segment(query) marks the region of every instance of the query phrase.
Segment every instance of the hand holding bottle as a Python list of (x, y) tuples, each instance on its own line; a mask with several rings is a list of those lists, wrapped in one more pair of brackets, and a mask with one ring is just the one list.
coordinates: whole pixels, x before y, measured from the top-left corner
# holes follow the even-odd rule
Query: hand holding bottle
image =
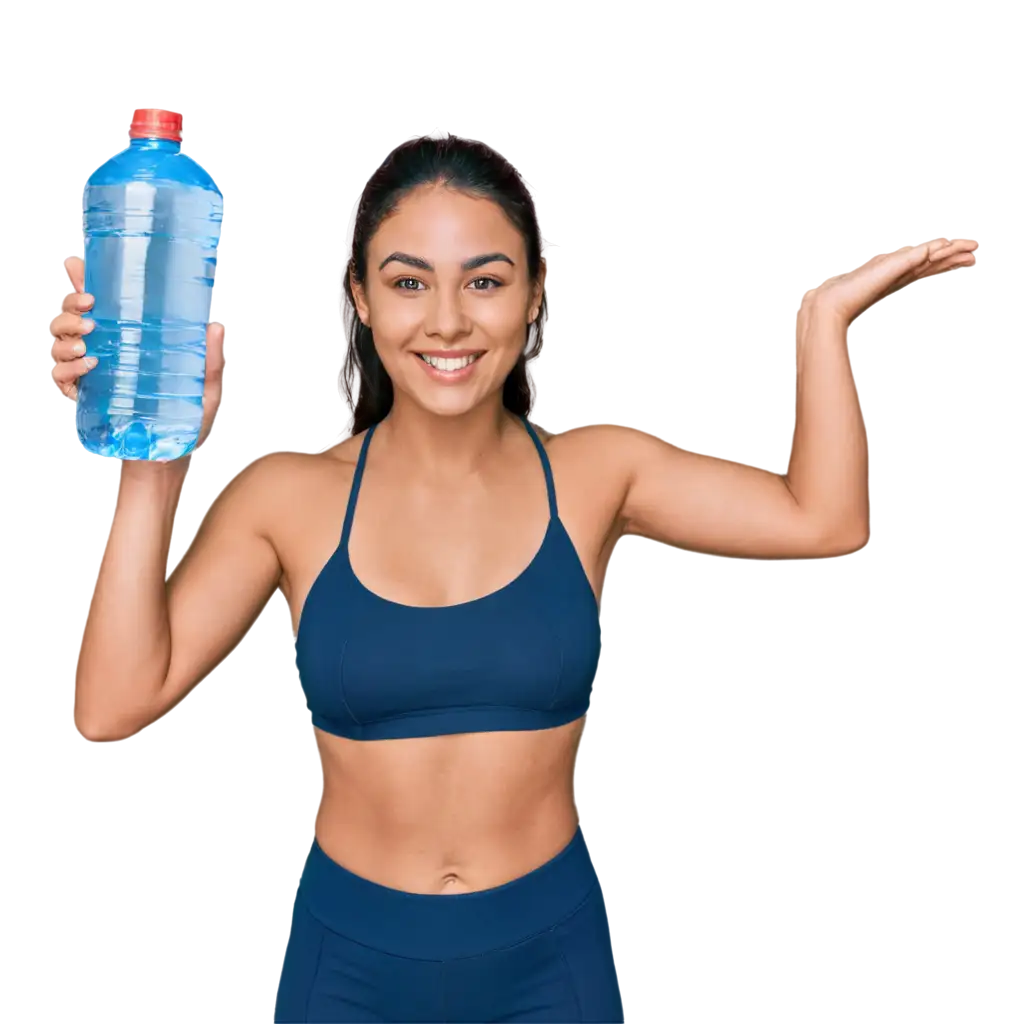
[[(70, 257), (63, 262), (75, 290), (64, 298), (61, 313), (51, 322), (50, 330), (54, 340), (51, 352), (55, 364), (52, 371), (53, 379), (64, 396), (77, 401), (79, 379), (95, 365), (95, 358), (88, 355), (87, 336), (93, 325), (85, 316), (92, 307), (93, 298), (84, 292), (84, 261), (78, 257)], [(213, 322), (208, 324), (206, 331), (206, 357), (202, 423), (196, 447), (201, 445), (210, 432), (221, 398), (224, 361), (223, 349), (224, 325)]]

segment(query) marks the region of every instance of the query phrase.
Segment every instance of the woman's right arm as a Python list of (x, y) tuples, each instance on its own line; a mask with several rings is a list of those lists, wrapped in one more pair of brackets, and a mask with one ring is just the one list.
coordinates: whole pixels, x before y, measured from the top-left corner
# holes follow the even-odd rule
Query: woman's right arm
[[(124, 460), (115, 514), (86, 624), (76, 675), (75, 724), (83, 736), (96, 741), (129, 737), (166, 713), (219, 664), (244, 636), (276, 588), (283, 572), (270, 537), (270, 521), (282, 491), (280, 474), (290, 465), (287, 452), (259, 458), (232, 480), (210, 508), (189, 550), (168, 580), (166, 570), (174, 516), (191, 455), (165, 462)], [(51, 322), (53, 379), (66, 398), (77, 400), (77, 381), (95, 365), (83, 357), (91, 325), (81, 316), (91, 308), (92, 297), (84, 293), (84, 262), (72, 256), (64, 264), (75, 290), (63, 300), (62, 313)], [(220, 402), (224, 362), (222, 325), (211, 322), (208, 326), (202, 421), (196, 449), (207, 439)]]
[(235, 648), (276, 590), (282, 569), (268, 532), (268, 514), (283, 453), (258, 459), (234, 478), (211, 506), (190, 548), (168, 580), (166, 570), (174, 515), (191, 456), (165, 462), (123, 462), (115, 515), (86, 624), (76, 676), (75, 723), (80, 732), (90, 740), (121, 740), (141, 730), (176, 705)]

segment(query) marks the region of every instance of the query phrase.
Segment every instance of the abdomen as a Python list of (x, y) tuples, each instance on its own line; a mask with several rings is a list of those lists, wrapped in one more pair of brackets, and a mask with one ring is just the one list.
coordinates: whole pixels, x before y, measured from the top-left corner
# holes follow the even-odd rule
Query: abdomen
[(574, 766), (585, 717), (562, 726), (541, 730), (469, 733), (392, 740), (358, 741), (315, 731), (324, 769), (324, 793), (316, 824), (316, 835), (326, 854), (349, 870), (380, 884), (412, 892), (470, 891), (502, 884), (531, 870), (552, 857), (569, 841), (578, 822), (573, 789)]

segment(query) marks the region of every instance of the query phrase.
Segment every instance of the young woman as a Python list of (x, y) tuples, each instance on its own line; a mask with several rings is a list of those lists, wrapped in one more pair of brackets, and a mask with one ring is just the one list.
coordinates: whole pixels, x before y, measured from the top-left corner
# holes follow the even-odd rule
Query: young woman
[[(164, 463), (124, 461), (116, 511), (84, 635), (76, 682), (76, 726), (90, 740), (116, 740), (136, 733), (172, 708), (236, 646), (279, 586), (290, 604), (300, 674), (324, 768), (324, 792), (295, 904), (277, 999), (276, 1021), (623, 1021), (605, 906), (573, 803), (573, 771), (600, 649), (599, 600), (608, 560), (617, 540), (627, 533), (698, 551), (753, 558), (824, 558), (856, 551), (869, 539), (866, 440), (846, 348), (847, 326), (876, 301), (915, 280), (974, 263), (975, 241), (942, 238), (882, 255), (805, 293), (797, 317), (797, 416), (790, 465), (785, 475), (692, 453), (625, 426), (586, 426), (553, 436), (531, 424), (527, 363), (541, 348), (545, 314), (545, 268), (532, 198), (513, 167), (482, 143), (453, 138), (412, 140), (393, 151), (370, 179), (361, 197), (344, 284), (350, 319), (345, 391), (359, 378), (352, 437), (321, 454), (273, 453), (246, 467), (214, 502), (190, 548), (168, 580), (165, 569), (174, 514), (191, 456)], [(83, 262), (65, 262), (75, 289), (52, 324), (55, 381), (74, 399), (91, 299), (83, 293)], [(221, 396), (224, 327), (210, 324), (201, 445), (209, 433)], [(119, 609), (133, 606), (139, 628), (125, 635)]]

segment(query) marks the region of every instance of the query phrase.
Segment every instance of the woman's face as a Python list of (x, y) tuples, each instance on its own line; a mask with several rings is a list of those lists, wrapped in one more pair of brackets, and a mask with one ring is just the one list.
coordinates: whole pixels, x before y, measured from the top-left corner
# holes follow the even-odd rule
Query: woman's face
[(366, 279), (362, 287), (352, 280), (353, 295), (359, 318), (372, 330), (377, 352), (396, 389), (430, 412), (449, 416), (465, 413), (499, 391), (525, 346), (528, 323), (536, 317), (541, 300), (545, 270), (543, 263), (535, 286), (529, 280), (524, 240), (496, 203), (432, 184), (414, 189), (380, 225), (368, 246)]

